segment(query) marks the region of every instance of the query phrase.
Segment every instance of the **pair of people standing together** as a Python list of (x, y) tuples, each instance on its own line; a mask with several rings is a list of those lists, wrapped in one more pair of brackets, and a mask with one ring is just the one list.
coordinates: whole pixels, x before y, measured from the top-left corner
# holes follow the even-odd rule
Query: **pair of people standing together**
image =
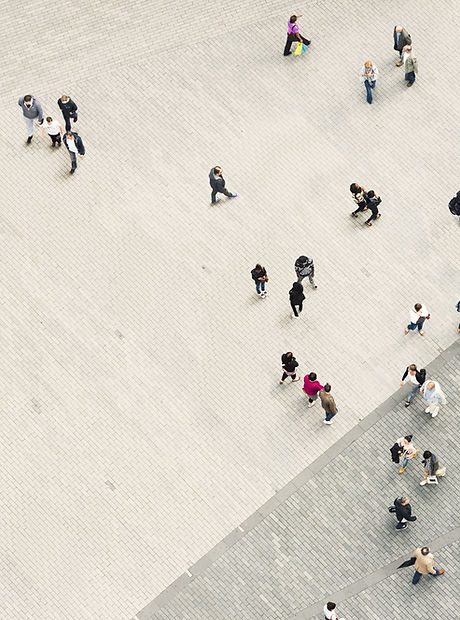
[(371, 215), (363, 225), (372, 226), (372, 221), (380, 218), (381, 216), (378, 209), (379, 204), (382, 202), (381, 198), (372, 190), (366, 192), (365, 188), (356, 183), (350, 184), (350, 189), (354, 202), (359, 206), (350, 214), (354, 217), (358, 217), (358, 213), (363, 212), (369, 209), (371, 211)]

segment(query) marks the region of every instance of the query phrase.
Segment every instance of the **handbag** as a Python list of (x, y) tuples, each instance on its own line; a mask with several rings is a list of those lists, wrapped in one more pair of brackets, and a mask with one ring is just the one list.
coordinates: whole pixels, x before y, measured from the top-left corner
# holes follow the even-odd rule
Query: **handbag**
[(408, 567), (414, 565), (416, 561), (416, 559), (415, 557), (411, 557), (410, 559), (404, 562), (399, 566), (397, 568), (399, 569), (404, 567)]
[(296, 46), (294, 54), (297, 55), (301, 55), (302, 53), (302, 46), (303, 46), (302, 42), (299, 41)]

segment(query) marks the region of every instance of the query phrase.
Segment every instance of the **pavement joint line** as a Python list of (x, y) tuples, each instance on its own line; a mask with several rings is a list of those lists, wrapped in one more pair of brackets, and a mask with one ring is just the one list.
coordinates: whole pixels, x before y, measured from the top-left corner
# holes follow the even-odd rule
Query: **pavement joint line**
[[(327, 593), (323, 600), (312, 605), (293, 616), (290, 620), (310, 620), (322, 612), (326, 599), (340, 603), (350, 598), (375, 585), (384, 579), (390, 576), (396, 571), (398, 566), (409, 558), (410, 550), (397, 559), (381, 567), (371, 574), (364, 577), (347, 586), (341, 590), (333, 594)], [(459, 540), (460, 536), (460, 526), (453, 529), (439, 537), (429, 542), (430, 550), (436, 551)], [(406, 569), (400, 569), (402, 572)]]
[[(373, 410), (329, 448), (283, 487), (242, 523), (233, 530), (221, 541), (182, 574), (141, 610), (137, 614), (138, 620), (148, 620), (153, 612), (159, 610), (224, 554), (230, 548), (264, 520), (294, 493), (316, 475), (322, 468), (339, 455), (386, 415), (392, 411), (397, 404), (403, 402), (403, 395), (408, 388), (401, 387), (381, 404)], [(361, 579), (342, 590), (346, 595), (339, 593), (333, 596), (339, 602), (354, 593), (353, 589), (355, 585), (364, 583), (366, 579), (371, 581), (357, 592), (381, 580), (385, 577), (393, 573), (396, 565), (403, 560), (397, 560), (381, 568), (370, 576)], [(447, 363), (460, 353), (460, 339), (438, 354), (426, 367), (428, 377), (443, 364)], [(456, 528), (448, 533), (440, 537), (429, 545), (434, 549), (444, 546), (454, 536), (453, 541), (460, 537), (460, 528)], [(314, 614), (318, 614), (322, 609), (316, 604), (300, 614), (310, 613), (309, 609), (315, 609)], [(299, 615), (295, 619), (304, 619), (309, 616)], [(231, 540), (230, 544), (224, 543), (227, 538)], [(290, 489), (289, 494), (284, 491)]]

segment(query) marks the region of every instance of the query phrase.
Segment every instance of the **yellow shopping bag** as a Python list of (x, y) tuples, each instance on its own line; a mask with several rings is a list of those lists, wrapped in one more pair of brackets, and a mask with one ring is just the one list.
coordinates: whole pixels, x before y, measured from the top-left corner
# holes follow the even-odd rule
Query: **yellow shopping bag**
[(300, 42), (297, 42), (294, 54), (297, 55), (301, 55), (302, 53), (302, 42), (298, 41)]

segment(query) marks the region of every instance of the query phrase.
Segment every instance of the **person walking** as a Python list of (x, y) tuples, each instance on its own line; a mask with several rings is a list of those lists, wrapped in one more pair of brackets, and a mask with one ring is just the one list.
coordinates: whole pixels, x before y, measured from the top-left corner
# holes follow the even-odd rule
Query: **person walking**
[(406, 369), (401, 379), (400, 384), (401, 388), (403, 386), (406, 379), (407, 378), (411, 386), (411, 390), (405, 401), (405, 407), (409, 407), (412, 401), (416, 395), (420, 390), (426, 378), (426, 370), (422, 369), (418, 370), (416, 364), (410, 364)]
[(418, 60), (413, 56), (412, 49), (412, 45), (406, 45), (403, 49), (403, 61), (405, 69), (405, 79), (407, 82), (407, 87), (411, 87), (415, 81), (418, 70)]
[(401, 474), (405, 471), (409, 460), (416, 457), (419, 451), (413, 446), (412, 441), (412, 435), (408, 435), (398, 439), (396, 442), (399, 448), (399, 455), (402, 459), (401, 465), (398, 473)]
[(28, 132), (27, 144), (31, 143), (33, 136), (34, 120), (38, 118), (38, 125), (42, 125), (43, 121), (43, 111), (40, 102), (31, 95), (26, 95), (18, 99), (18, 104), (22, 109), (24, 121)]
[(262, 298), (266, 297), (267, 293), (265, 289), (265, 283), (268, 282), (268, 278), (266, 270), (260, 264), (256, 264), (255, 268), (251, 272), (252, 279), (255, 281), (257, 294)]
[(380, 197), (372, 190), (367, 192), (366, 201), (366, 205), (371, 211), (371, 215), (365, 223), (366, 226), (372, 226), (372, 221), (381, 217), (381, 215), (378, 210), (378, 206), (382, 201)]
[(302, 15), (292, 15), (288, 22), (288, 30), (286, 43), (283, 54), (287, 56), (291, 54), (291, 47), (293, 42), (297, 41), (303, 43), (308, 46), (312, 42), (304, 37), (300, 34), (298, 24), (296, 23), (298, 19), (302, 17)]
[(315, 284), (314, 279), (315, 269), (313, 259), (302, 255), (296, 260), (295, 265), (295, 270), (297, 277), (297, 282), (301, 283), (304, 278), (308, 276), (311, 286), (315, 289), (317, 289), (317, 285)]
[(330, 393), (331, 389), (331, 385), (328, 383), (326, 383), (323, 390), (321, 390), (318, 392), (321, 404), (325, 412), (325, 419), (323, 423), (331, 426), (333, 417), (337, 414), (337, 409), (334, 398)]
[(296, 368), (298, 367), (298, 363), (292, 353), (293, 352), (286, 352), (281, 357), (283, 373), (280, 382), (282, 385), (289, 375), (291, 378), (291, 382), (295, 382), (300, 380), (300, 377), (296, 379)]
[(428, 450), (423, 452), (423, 458), (422, 463), (424, 466), (424, 479), (419, 483), (421, 487), (422, 486), (426, 485), (429, 477), (436, 476), (443, 477), (446, 473), (446, 467), (441, 468), (438, 460), (435, 454)]
[(393, 35), (394, 39), (394, 50), (399, 51), (399, 60), (396, 64), (396, 66), (402, 66), (403, 62), (402, 60), (403, 48), (407, 45), (411, 45), (412, 42), (411, 37), (407, 31), (403, 27), (398, 25), (399, 26), (395, 26)]
[(324, 612), (325, 620), (344, 620), (344, 618), (339, 619), (336, 613), (336, 604), (333, 602), (327, 602), (324, 607), (323, 612)]
[(78, 108), (75, 102), (66, 94), (62, 94), (58, 101), (57, 100), (58, 105), (61, 110), (65, 123), (65, 128), (67, 132), (71, 130), (71, 123), (70, 119), (72, 118), (74, 122), (77, 122), (78, 118), (77, 112)]
[[(460, 300), (459, 300), (456, 305), (457, 312), (460, 312)], [(459, 321), (458, 329), (458, 333), (460, 333), (460, 323)]]
[(52, 143), (52, 147), (56, 147), (56, 143), (60, 147), (62, 143), (61, 140), (61, 136), (63, 132), (62, 126), (56, 121), (51, 118), (53, 117), (46, 117), (46, 123), (42, 127), (42, 137), (46, 136), (45, 135), (45, 131), (49, 136)]
[(406, 328), (404, 333), (406, 335), (411, 331), (418, 329), (420, 335), (424, 336), (423, 326), (426, 319), (430, 320), (431, 316), (427, 309), (423, 303), (416, 303), (413, 310), (410, 311), (410, 321)]
[(445, 569), (438, 569), (434, 567), (434, 556), (430, 552), (429, 546), (426, 546), (421, 548), (417, 548), (414, 552), (412, 557), (415, 557), (415, 572), (412, 580), (412, 584), (417, 584), (422, 576), (429, 574), (436, 576), (441, 575), (445, 573)]
[(219, 166), (214, 166), (209, 173), (209, 177), (211, 188), (212, 186), (211, 203), (212, 205), (216, 204), (221, 198), (216, 198), (217, 193), (222, 193), (226, 196), (230, 198), (237, 197), (237, 193), (232, 193), (226, 189), (225, 185), (225, 181), (222, 175), (222, 168)]
[(304, 376), (304, 383), (303, 390), (305, 394), (309, 397), (309, 402), (308, 407), (311, 407), (315, 404), (318, 397), (318, 392), (325, 388), (317, 381), (317, 377), (316, 373), (312, 372)]
[(303, 285), (298, 282), (294, 282), (290, 291), (289, 292), (290, 302), (292, 310), (292, 317), (297, 319), (302, 311), (303, 307), (303, 302), (305, 298), (303, 291)]
[(69, 131), (65, 133), (63, 140), (66, 147), (69, 153), (70, 158), (71, 162), (71, 167), (70, 174), (74, 173), (77, 167), (77, 153), (82, 159), (85, 154), (85, 148), (83, 142), (81, 138), (78, 134), (74, 132)]
[(406, 529), (408, 526), (408, 522), (417, 520), (417, 517), (412, 515), (412, 511), (410, 503), (410, 499), (404, 496), (396, 499), (395, 498), (394, 505), (388, 509), (391, 513), (395, 513), (398, 523), (395, 528), (398, 530)]
[(352, 195), (354, 201), (358, 206), (356, 210), (351, 213), (352, 216), (357, 217), (359, 212), (366, 211), (368, 207), (366, 201), (367, 195), (364, 187), (360, 186), (356, 183), (352, 183), (350, 186), (350, 191)]
[(455, 216), (460, 216), (460, 191), (449, 201), (449, 205), (448, 203), (450, 213)]
[(363, 66), (360, 73), (361, 82), (365, 85), (367, 96), (367, 100), (368, 104), (372, 104), (373, 98), (372, 91), (375, 87), (377, 78), (379, 73), (377, 67), (373, 65), (372, 61), (366, 61)]
[(425, 409), (425, 413), (430, 413), (432, 418), (436, 417), (438, 415), (440, 406), (446, 404), (446, 398), (440, 387), (439, 383), (432, 380), (428, 380), (421, 386), (420, 391), (424, 398), (428, 403), (428, 407)]

